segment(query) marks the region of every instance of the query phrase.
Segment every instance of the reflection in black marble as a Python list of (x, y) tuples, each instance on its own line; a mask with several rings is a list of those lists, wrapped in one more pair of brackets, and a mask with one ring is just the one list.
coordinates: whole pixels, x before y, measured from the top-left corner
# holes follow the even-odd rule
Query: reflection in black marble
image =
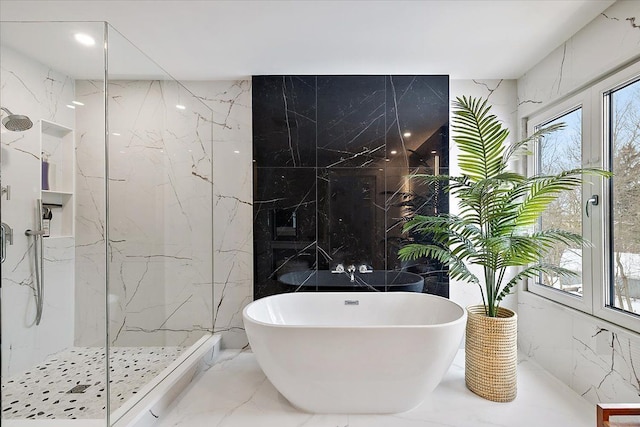
[[(397, 249), (408, 241), (422, 237), (402, 235), (402, 223), (413, 213), (432, 215), (448, 211), (448, 198), (440, 188), (429, 189), (409, 176), (420, 173), (448, 173), (448, 76), (258, 76), (253, 78), (254, 202), (254, 237), (255, 275), (254, 298), (290, 291), (319, 289), (318, 275), (311, 275), (300, 289), (293, 289), (277, 279), (292, 271), (333, 270), (337, 264), (370, 266), (375, 271), (410, 271), (424, 277), (424, 291), (448, 297), (448, 278), (446, 269), (432, 260), (420, 260), (402, 264), (397, 258)], [(367, 274), (362, 274), (363, 284), (367, 284)]]
[(318, 168), (318, 246), (324, 256), (319, 256), (318, 269), (329, 269), (338, 264), (370, 265), (376, 270), (385, 270), (385, 251), (384, 228), (385, 220), (384, 199), (385, 173), (377, 168)]
[(290, 272), (280, 276), (279, 281), (288, 287), (288, 291), (305, 291), (309, 290), (331, 292), (343, 292), (347, 291), (368, 292), (380, 291), (385, 292), (401, 291), (408, 292), (423, 292), (424, 286), (424, 279), (420, 275), (404, 271), (374, 271), (362, 273), (357, 270), (352, 273), (323, 270), (303, 270)]
[(385, 76), (318, 76), (317, 85), (317, 167), (379, 167), (385, 159)]
[(255, 185), (254, 193), (254, 295), (265, 296), (283, 291), (277, 280), (280, 275), (290, 271), (311, 269), (316, 267), (316, 177), (314, 168), (257, 168), (254, 172), (255, 181), (262, 184)]

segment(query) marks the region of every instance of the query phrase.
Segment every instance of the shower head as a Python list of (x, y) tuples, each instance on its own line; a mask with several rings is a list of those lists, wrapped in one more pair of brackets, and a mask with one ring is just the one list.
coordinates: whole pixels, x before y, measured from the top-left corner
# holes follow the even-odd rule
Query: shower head
[(2, 123), (8, 131), (17, 131), (19, 132), (27, 130), (31, 128), (33, 124), (29, 117), (22, 115), (15, 115), (9, 110), (1, 106), (0, 109), (6, 112), (7, 116), (2, 119)]

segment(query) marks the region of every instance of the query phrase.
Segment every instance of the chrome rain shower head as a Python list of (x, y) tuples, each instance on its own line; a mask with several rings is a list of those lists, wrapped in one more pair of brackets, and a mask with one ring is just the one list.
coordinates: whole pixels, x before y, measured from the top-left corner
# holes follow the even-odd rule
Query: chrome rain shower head
[(33, 123), (28, 116), (22, 115), (18, 115), (11, 113), (11, 111), (1, 106), (0, 109), (6, 112), (7, 116), (2, 119), (2, 123), (7, 130), (12, 131), (20, 132), (25, 131), (29, 129), (33, 126)]

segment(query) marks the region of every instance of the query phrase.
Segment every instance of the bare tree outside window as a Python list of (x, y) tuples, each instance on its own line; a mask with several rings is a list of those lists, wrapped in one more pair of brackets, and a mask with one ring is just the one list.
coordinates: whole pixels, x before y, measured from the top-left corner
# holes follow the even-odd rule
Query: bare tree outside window
[(611, 135), (611, 165), (614, 175), (612, 179), (613, 191), (611, 210), (613, 252), (610, 254), (613, 286), (610, 305), (629, 312), (640, 313), (640, 80), (610, 93), (611, 119), (610, 123)]
[[(541, 127), (563, 122), (567, 125), (561, 130), (548, 135), (538, 141), (538, 162), (539, 173), (546, 174), (556, 174), (564, 170), (576, 169), (581, 167), (582, 147), (582, 108), (577, 108), (552, 121), (540, 126)], [(578, 277), (561, 277), (550, 274), (544, 274), (539, 279), (539, 283), (573, 294), (582, 295), (582, 247), (570, 247), (561, 243), (557, 243), (545, 259), (545, 262), (563, 267), (578, 273)], [(540, 227), (544, 229), (559, 229), (582, 234), (581, 193), (579, 189), (574, 190), (563, 192), (559, 198), (551, 204), (541, 218)]]

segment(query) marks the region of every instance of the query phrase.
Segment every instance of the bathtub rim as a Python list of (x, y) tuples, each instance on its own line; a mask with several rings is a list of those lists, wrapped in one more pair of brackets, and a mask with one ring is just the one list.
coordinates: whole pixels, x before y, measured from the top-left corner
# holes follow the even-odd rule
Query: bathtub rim
[[(263, 326), (286, 329), (344, 329), (366, 330), (371, 329), (425, 329), (440, 328), (465, 322), (467, 317), (467, 309), (463, 307), (459, 304), (447, 298), (437, 295), (402, 291), (386, 292), (378, 292), (384, 294), (388, 293), (394, 295), (404, 294), (417, 295), (423, 295), (431, 298), (440, 299), (452, 304), (461, 310), (461, 314), (457, 319), (447, 322), (433, 324), (417, 325), (328, 325), (306, 324), (290, 324), (292, 325), (269, 323), (261, 321), (249, 316), (248, 311), (252, 305), (266, 299), (291, 294), (320, 294), (317, 292), (300, 291), (302, 292), (291, 292), (272, 295), (253, 301), (245, 306), (242, 312), (243, 321), (249, 321), (255, 324)], [(333, 295), (338, 294), (352, 297), (346, 299), (356, 299), (354, 295), (371, 295), (371, 292), (322, 292), (321, 295)]]

